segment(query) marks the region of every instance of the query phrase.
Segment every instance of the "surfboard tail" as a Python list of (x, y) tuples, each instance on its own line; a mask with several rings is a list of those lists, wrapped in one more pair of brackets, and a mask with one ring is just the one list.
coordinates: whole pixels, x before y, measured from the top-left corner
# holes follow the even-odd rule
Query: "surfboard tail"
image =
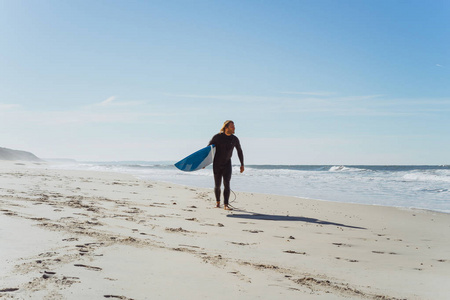
[(215, 145), (210, 145), (205, 147), (174, 164), (179, 170), (189, 172), (195, 171), (203, 168), (211, 164), (213, 161), (215, 153)]

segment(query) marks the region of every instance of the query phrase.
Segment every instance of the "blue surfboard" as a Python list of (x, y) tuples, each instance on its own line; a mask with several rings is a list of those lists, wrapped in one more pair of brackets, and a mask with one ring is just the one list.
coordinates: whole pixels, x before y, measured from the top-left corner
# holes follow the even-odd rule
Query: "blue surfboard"
[(215, 145), (210, 145), (199, 150), (183, 159), (176, 163), (175, 162), (175, 166), (182, 171), (190, 172), (198, 170), (203, 168), (209, 165), (213, 162), (215, 151)]

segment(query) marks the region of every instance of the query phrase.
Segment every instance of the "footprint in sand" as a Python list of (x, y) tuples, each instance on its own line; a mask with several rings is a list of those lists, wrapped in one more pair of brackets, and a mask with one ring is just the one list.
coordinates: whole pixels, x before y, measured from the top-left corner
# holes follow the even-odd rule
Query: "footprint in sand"
[(353, 247), (351, 245), (342, 243), (331, 243), (334, 245), (339, 247), (343, 246), (344, 247)]
[[(372, 253), (379, 254), (386, 254), (386, 252), (382, 251), (372, 251)], [(399, 253), (392, 252), (388, 252), (388, 254), (392, 255), (396, 255)]]
[(249, 243), (235, 242), (229, 242), (232, 244), (237, 245), (244, 246), (251, 245)]
[(19, 290), (18, 288), (4, 288), (6, 289), (2, 289), (1, 288), (0, 293), (13, 292)]
[(59, 253), (53, 252), (44, 252), (46, 253), (42, 253), (37, 256), (41, 257), (52, 257), (58, 254)]
[(83, 267), (89, 270), (97, 271), (101, 271), (103, 269), (99, 267), (90, 266), (81, 264), (76, 264), (73, 266), (79, 267)]
[(291, 250), (282, 251), (285, 253), (294, 254), (306, 255), (306, 252), (299, 252)]
[(133, 300), (132, 298), (128, 298), (124, 296), (114, 295), (104, 295), (105, 298), (115, 298), (123, 300)]
[(259, 230), (242, 230), (244, 231), (252, 233), (258, 233), (263, 232), (265, 231)]
[(178, 228), (166, 228), (165, 230), (169, 232), (174, 232), (189, 233), (193, 233), (189, 231), (184, 229), (181, 227)]
[[(360, 262), (358, 260), (350, 259), (344, 259), (345, 261), (355, 263), (356, 262)], [(343, 259), (340, 257), (335, 257), (335, 259), (339, 260)]]
[(79, 254), (83, 256), (84, 255), (88, 253), (90, 251), (86, 249), (79, 249)]
[(42, 277), (45, 279), (51, 278), (52, 277), (56, 275), (56, 272), (44, 271), (44, 273)]

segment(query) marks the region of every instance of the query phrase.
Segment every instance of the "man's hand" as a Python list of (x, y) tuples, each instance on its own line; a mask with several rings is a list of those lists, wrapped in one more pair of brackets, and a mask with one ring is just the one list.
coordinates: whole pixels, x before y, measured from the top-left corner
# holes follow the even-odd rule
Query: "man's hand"
[(244, 166), (241, 166), (240, 169), (240, 173), (243, 173), (245, 169)]

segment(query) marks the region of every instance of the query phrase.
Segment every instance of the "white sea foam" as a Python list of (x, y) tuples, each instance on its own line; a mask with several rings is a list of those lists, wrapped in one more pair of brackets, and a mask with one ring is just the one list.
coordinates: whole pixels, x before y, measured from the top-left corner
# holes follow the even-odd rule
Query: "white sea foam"
[(403, 177), (405, 180), (412, 181), (428, 182), (429, 181), (440, 181), (450, 183), (450, 173), (446, 170), (438, 170), (438, 171), (423, 173), (422, 171), (421, 173), (417, 172), (405, 174)]
[(331, 172), (352, 172), (367, 171), (367, 170), (355, 167), (348, 167), (344, 166), (340, 165), (342, 166), (333, 166), (328, 170)]

